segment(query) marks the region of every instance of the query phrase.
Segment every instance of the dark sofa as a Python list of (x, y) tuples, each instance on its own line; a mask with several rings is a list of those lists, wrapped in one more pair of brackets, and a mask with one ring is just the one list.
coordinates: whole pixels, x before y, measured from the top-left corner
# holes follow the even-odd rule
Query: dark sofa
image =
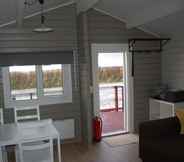
[(140, 124), (139, 131), (139, 155), (143, 162), (184, 162), (184, 135), (180, 135), (180, 125), (179, 121), (177, 117), (172, 117), (170, 118), (162, 119), (151, 121), (144, 122)]

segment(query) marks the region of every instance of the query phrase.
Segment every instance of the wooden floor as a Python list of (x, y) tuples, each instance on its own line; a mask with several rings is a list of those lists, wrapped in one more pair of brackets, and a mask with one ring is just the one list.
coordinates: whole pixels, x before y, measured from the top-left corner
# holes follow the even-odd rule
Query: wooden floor
[[(88, 149), (80, 144), (66, 144), (62, 145), (62, 162), (141, 162), (141, 161), (138, 157), (138, 146), (137, 144), (133, 144), (115, 147), (111, 147), (107, 144), (102, 141), (103, 142), (97, 143), (99, 144), (94, 144), (88, 148)], [(11, 158), (10, 162), (14, 162), (15, 161)]]
[(141, 162), (141, 161), (138, 157), (138, 146), (137, 144), (123, 145), (125, 146), (115, 147), (111, 147), (102, 141), (101, 143), (92, 145), (89, 149), (87, 149), (79, 144), (70, 144), (64, 145), (62, 149), (63, 151), (63, 162)]

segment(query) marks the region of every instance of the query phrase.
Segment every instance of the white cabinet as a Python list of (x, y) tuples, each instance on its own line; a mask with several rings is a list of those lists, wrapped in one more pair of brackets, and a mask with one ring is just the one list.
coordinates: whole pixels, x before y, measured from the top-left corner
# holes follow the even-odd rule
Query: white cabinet
[(173, 116), (175, 116), (175, 110), (178, 108), (184, 108), (184, 102), (180, 102), (174, 103), (161, 100), (152, 98), (150, 98), (149, 101), (149, 119), (152, 120), (165, 118)]

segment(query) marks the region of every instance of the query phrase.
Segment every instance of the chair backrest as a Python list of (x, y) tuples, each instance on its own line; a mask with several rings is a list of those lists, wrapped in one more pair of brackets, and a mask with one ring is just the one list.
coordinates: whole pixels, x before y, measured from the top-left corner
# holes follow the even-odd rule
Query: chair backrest
[(40, 120), (40, 115), (39, 106), (36, 106), (32, 107), (15, 107), (14, 109), (14, 113), (15, 121), (16, 123), (25, 121)]
[(1, 109), (0, 107), (0, 125), (4, 124), (3, 111), (2, 107)]
[(39, 141), (29, 141), (23, 142), (19, 144), (20, 156), (20, 161), (23, 162), (54, 162), (53, 144), (53, 140), (51, 139), (47, 139), (49, 140)]

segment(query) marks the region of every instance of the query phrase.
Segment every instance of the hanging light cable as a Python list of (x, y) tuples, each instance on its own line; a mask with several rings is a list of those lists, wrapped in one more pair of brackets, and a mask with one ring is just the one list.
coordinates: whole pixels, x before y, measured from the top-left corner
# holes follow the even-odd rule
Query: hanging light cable
[(45, 22), (44, 7), (44, 0), (38, 0), (41, 5), (41, 27), (37, 28), (36, 28), (32, 31), (37, 32), (45, 33), (43, 32), (49, 32), (53, 31), (53, 29), (48, 27), (46, 27)]

